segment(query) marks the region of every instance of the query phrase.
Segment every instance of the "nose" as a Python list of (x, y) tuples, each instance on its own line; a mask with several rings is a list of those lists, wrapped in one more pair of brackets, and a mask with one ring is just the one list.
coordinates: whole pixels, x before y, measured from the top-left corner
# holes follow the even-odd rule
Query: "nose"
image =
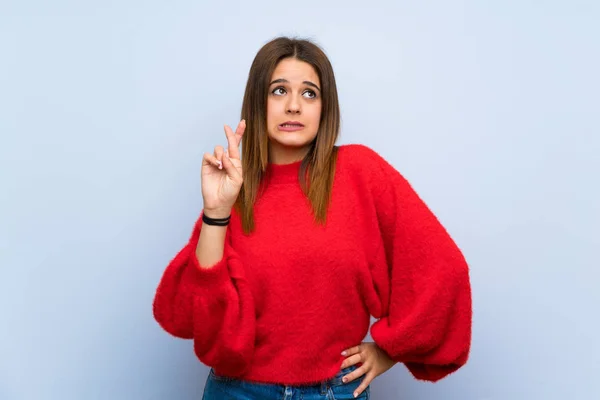
[(301, 112), (301, 108), (300, 104), (297, 99), (294, 98), (294, 96), (289, 96), (287, 105), (286, 106), (286, 112), (289, 114), (298, 114)]

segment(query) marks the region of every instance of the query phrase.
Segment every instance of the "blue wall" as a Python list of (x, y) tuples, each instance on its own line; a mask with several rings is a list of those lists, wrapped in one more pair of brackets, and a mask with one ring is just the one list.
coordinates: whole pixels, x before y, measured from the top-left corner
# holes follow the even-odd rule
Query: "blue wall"
[(599, 77), (600, 7), (594, 1), (462, 1), (349, 3), (345, 1), (263, 2), (103, 2), (91, 4), (62, 0), (50, 2), (8, 0), (0, 8), (0, 399), (200, 399), (207, 370), (193, 355), (191, 342), (171, 338), (152, 320), (151, 307), (154, 291), (165, 265), (186, 240), (201, 208), (200, 169), (202, 154), (223, 142), (222, 124), (237, 124), (245, 81), (252, 58), (262, 44), (280, 33), (316, 38), (330, 56), (337, 75), (343, 115), (342, 143), (363, 142), (380, 152), (408, 177), (458, 241), (471, 264), (474, 302), (474, 332), (471, 362), (461, 371), (436, 385), (415, 382), (400, 365), (374, 381), (373, 398), (490, 400), (519, 399), (600, 399), (599, 291), (600, 205)]

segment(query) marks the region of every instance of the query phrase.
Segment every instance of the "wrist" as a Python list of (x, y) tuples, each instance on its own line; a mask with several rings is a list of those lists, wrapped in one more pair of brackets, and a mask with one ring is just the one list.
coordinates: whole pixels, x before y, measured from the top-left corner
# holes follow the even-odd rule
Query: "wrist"
[(215, 219), (220, 219), (229, 217), (231, 214), (231, 208), (220, 208), (216, 209), (204, 208), (203, 211), (204, 215), (205, 215), (210, 218)]

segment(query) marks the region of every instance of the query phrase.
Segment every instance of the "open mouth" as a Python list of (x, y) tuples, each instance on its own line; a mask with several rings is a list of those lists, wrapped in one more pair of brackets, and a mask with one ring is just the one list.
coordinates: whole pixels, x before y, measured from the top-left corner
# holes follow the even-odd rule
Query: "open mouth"
[(303, 124), (294, 122), (288, 122), (278, 125), (283, 128), (303, 128), (304, 126)]

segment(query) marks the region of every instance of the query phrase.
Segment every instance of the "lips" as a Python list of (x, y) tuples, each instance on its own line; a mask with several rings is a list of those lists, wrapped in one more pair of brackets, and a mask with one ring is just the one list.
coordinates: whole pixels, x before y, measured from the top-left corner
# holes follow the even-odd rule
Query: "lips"
[(297, 121), (287, 121), (282, 124), (278, 125), (281, 127), (296, 128), (301, 128), (305, 126), (301, 123)]

